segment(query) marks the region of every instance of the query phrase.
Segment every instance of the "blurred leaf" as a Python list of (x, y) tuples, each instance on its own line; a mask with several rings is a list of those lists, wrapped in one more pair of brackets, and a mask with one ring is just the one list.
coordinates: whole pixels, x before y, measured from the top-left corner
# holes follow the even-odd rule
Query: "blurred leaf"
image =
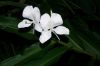
[(20, 21), (19, 20), (15, 18), (9, 17), (0, 16), (0, 29), (1, 29), (8, 32), (14, 33), (27, 39), (32, 39), (33, 38), (32, 34), (33, 35), (32, 31), (23, 33), (19, 32), (19, 30), (17, 26)]
[[(92, 31), (89, 30), (87, 27), (85, 27), (86, 25), (85, 24), (81, 24), (81, 23), (84, 23), (84, 21), (81, 22), (81, 21), (76, 21), (76, 20), (73, 20), (73, 21), (76, 21), (77, 23), (74, 23), (74, 24), (72, 23), (70, 24), (69, 21), (66, 22), (69, 27), (71, 31), (71, 32), (68, 38), (69, 38), (70, 42), (72, 42), (73, 45), (74, 45), (73, 47), (75, 47), (78, 48), (78, 50), (82, 49), (82, 51), (85, 51), (88, 54), (95, 57), (97, 57), (97, 59), (100, 59), (100, 49), (99, 49), (99, 43), (100, 43), (99, 35), (98, 38), (97, 38), (96, 34), (95, 35), (92, 33)], [(74, 25), (76, 24), (77, 26)], [(84, 26), (83, 28), (82, 25)], [(78, 25), (79, 25), (79, 26)], [(78, 26), (78, 27), (77, 26)], [(80, 49), (79, 48), (80, 48)]]
[(74, 14), (75, 14), (75, 13), (69, 4), (64, 0), (62, 0), (62, 1), (67, 8)]
[(74, 7), (76, 5), (81, 8), (85, 11), (90, 14), (95, 12), (95, 5), (93, 1), (94, 0), (70, 0), (72, 1), (69, 0), (68, 1), (72, 2), (72, 6), (74, 3)]
[(27, 58), (28, 57), (29, 57), (33, 54), (34, 54), (42, 49), (37, 45), (39, 44), (35, 45), (34, 45), (30, 47), (29, 51), (31, 50), (31, 52), (28, 52), (27, 51), (26, 55), (22, 56), (21, 54), (11, 58), (9, 58), (6, 60), (5, 60), (2, 62), (1, 63), (2, 66), (13, 66), (19, 62)]
[(54, 62), (58, 60), (57, 58), (59, 58), (67, 49), (67, 48), (62, 46), (58, 46), (54, 48), (50, 49), (50, 46), (49, 46), (46, 48), (42, 49), (40, 48), (38, 43), (31, 46), (32, 47), (27, 48), (23, 54), (19, 55), (16, 56), (8, 59), (2, 62), (1, 61), (1, 66), (33, 66), (31, 65), (38, 66), (47, 66), (51, 64), (53, 63), (51, 62)]
[(23, 7), (27, 5), (25, 4), (19, 3), (11, 1), (0, 1), (0, 7), (9, 5), (17, 7)]
[(97, 16), (99, 14), (100, 16), (100, 0), (95, 0), (96, 5), (95, 3), (97, 11)]

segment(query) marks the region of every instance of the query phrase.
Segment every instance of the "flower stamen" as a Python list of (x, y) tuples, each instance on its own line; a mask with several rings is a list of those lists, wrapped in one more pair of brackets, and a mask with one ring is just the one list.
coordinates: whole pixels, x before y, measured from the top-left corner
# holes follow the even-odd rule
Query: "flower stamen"
[(60, 42), (60, 39), (56, 33), (55, 31), (52, 31), (58, 39)]

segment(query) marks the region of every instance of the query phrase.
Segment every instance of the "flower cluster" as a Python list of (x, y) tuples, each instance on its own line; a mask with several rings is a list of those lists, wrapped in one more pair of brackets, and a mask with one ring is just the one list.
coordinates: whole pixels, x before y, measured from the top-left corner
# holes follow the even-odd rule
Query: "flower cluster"
[[(32, 23), (34, 27), (33, 30), (34, 33), (34, 29), (35, 30), (41, 33), (39, 40), (41, 43), (45, 43), (47, 41), (51, 38), (53, 32), (55, 35), (56, 35), (59, 40), (60, 40), (60, 39), (57, 34), (62, 35), (69, 35), (69, 29), (63, 26), (62, 27), (63, 21), (61, 15), (57, 13), (53, 13), (52, 10), (50, 15), (47, 13), (42, 14), (44, 15), (40, 15), (40, 11), (38, 7), (34, 7), (34, 8), (31, 6), (26, 6), (23, 11), (22, 15), (24, 18), (28, 18), (26, 19), (25, 19), (18, 24), (18, 28), (23, 28), (31, 26)], [(29, 19), (31, 20), (28, 20)]]

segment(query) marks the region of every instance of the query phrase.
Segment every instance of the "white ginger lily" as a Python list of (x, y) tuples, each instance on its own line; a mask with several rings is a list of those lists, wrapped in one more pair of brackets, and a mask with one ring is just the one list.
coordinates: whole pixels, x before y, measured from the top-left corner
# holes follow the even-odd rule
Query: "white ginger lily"
[[(31, 26), (32, 24), (36, 26), (34, 26), (35, 28), (35, 30), (39, 31), (40, 33), (42, 30), (39, 24), (40, 18), (40, 11), (38, 7), (34, 7), (34, 8), (31, 6), (26, 6), (23, 11), (22, 15), (24, 18), (28, 18), (26, 19), (25, 19), (21, 22), (18, 24), (18, 28), (23, 28)], [(33, 21), (30, 21), (31, 19)], [(29, 18), (30, 20), (28, 20)], [(34, 28), (33, 30), (34, 32)]]
[(69, 35), (69, 29), (63, 26), (60, 26), (64, 23), (63, 22), (62, 18), (60, 14), (54, 13), (51, 12), (51, 17), (50, 15), (46, 13), (41, 16), (41, 18), (40, 23), (43, 30), (42, 31), (39, 39), (41, 43), (44, 43), (50, 39), (52, 35), (51, 33), (53, 32), (55, 34), (59, 40), (60, 40), (58, 36), (57, 35), (57, 34), (62, 35)]

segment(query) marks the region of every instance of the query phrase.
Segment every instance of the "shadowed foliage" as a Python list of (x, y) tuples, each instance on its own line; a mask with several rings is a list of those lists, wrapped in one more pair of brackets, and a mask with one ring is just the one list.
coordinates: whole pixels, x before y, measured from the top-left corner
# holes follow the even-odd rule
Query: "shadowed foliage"
[[(100, 0), (9, 0), (3, 1), (5, 0), (0, 0), (0, 66), (58, 66), (56, 65), (63, 66), (100, 66), (100, 24)], [(20, 29), (19, 30), (17, 26), (19, 22), (21, 22), (24, 18), (22, 17), (22, 13), (25, 6), (28, 6), (26, 5), (31, 5), (34, 7), (36, 6), (40, 8), (41, 14), (48, 13), (50, 14), (50, 10), (51, 10), (55, 13), (59, 13), (62, 17), (64, 22), (63, 25), (70, 29), (70, 35), (67, 36), (63, 35), (59, 35), (59, 36), (61, 40), (59, 41), (56, 37), (54, 34), (51, 39), (42, 45), (39, 41), (40, 32), (39, 34), (36, 30), (35, 33), (32, 33), (32, 28), (34, 27), (30, 26), (29, 28)]]

